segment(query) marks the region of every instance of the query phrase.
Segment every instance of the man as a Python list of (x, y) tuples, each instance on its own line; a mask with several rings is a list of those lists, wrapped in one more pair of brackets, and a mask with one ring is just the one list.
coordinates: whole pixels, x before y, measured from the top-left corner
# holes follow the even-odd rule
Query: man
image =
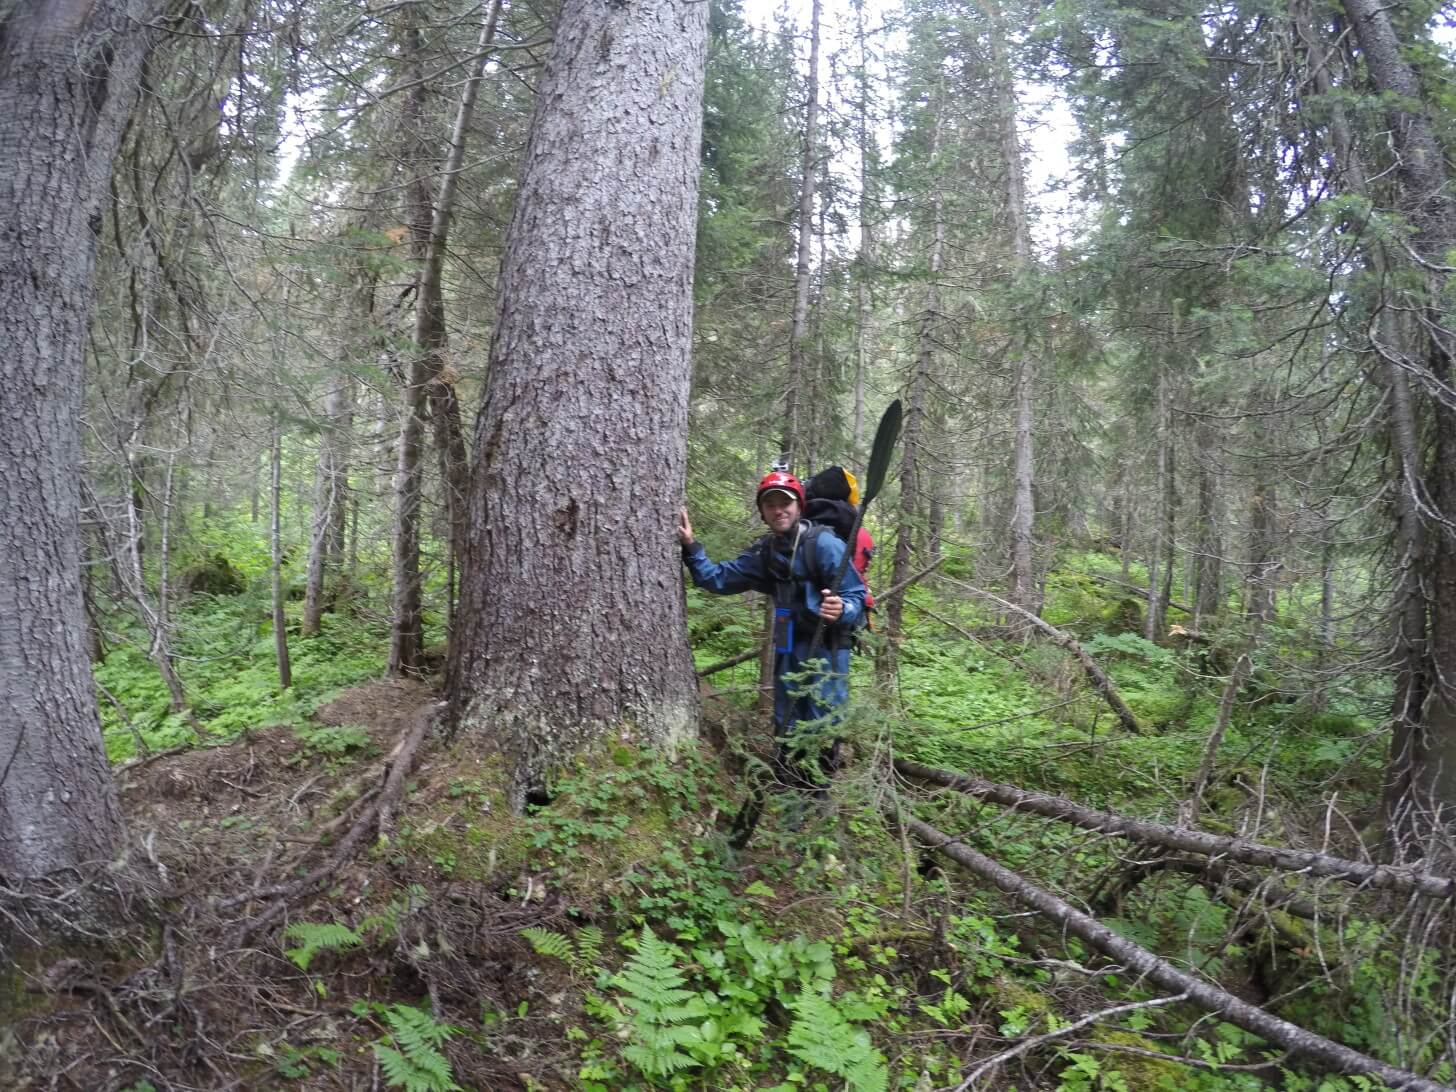
[[(838, 766), (839, 739), (820, 747), (823, 727), (800, 728), (806, 722), (818, 721), (835, 713), (847, 701), (850, 637), (864, 623), (865, 584), (853, 566), (842, 566), (846, 546), (833, 532), (802, 520), (806, 492), (795, 476), (777, 470), (761, 480), (755, 498), (760, 516), (770, 532), (732, 561), (715, 564), (695, 540), (686, 508), (680, 512), (677, 531), (685, 562), (697, 587), (720, 595), (753, 590), (772, 596), (775, 606), (774, 724), (778, 745), (774, 771), (781, 781), (826, 797), (828, 781)], [(815, 648), (815, 635), (823, 622), (823, 639)], [(843, 575), (836, 590), (833, 583), (843, 567)], [(816, 750), (818, 770), (812, 768)]]

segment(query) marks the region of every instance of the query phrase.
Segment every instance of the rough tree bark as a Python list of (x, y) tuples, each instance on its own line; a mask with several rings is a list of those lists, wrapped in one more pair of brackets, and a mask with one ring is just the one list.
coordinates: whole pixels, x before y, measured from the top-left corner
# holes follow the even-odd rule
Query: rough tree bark
[(120, 134), (134, 104), (141, 64), (155, 36), (150, 24), (159, 6), (146, 0), (19, 0), (0, 15), (0, 345), (0, 566), (0, 731), (0, 876), (19, 880), (110, 856), (123, 830), (105, 757), (85, 641), (79, 547), (79, 467), (83, 350), (92, 298), (96, 233)]
[[(1034, 469), (1034, 412), (1035, 362), (1024, 332), (1016, 337), (1015, 386), (1014, 390), (1013, 493), (1010, 527), (1012, 572), (1011, 602), (1034, 615), (1041, 610), (1040, 585), (1035, 574), (1033, 533), (1035, 514)], [(994, 91), (1005, 191), (1004, 198), (1013, 259), (1013, 277), (1018, 281), (1032, 271), (1033, 257), (1026, 205), (1024, 172), (1017, 129), (1017, 103), (1014, 76), (1007, 50), (1004, 23), (998, 4), (988, 4)]]
[(810, 50), (806, 87), (807, 98), (797, 214), (797, 237), (794, 305), (792, 314), (789, 347), (789, 380), (785, 403), (784, 438), (781, 446), (793, 469), (793, 459), (802, 453), (797, 449), (805, 440), (802, 418), (807, 382), (805, 355), (811, 287), (811, 260), (814, 196), (817, 170), (818, 68), (820, 37), (820, 0), (812, 0)]
[(680, 502), (685, 474), (693, 259), (708, 5), (682, 0), (644, 0), (628, 7), (602, 0), (565, 0), (542, 80), (502, 267), (487, 393), (478, 421), (469, 500), (470, 537), (450, 673), (451, 713), (460, 729), (490, 733), (513, 762), (512, 805), (519, 810), (556, 763), (602, 737), (673, 744), (694, 730), (698, 701), (685, 629), (680, 560), (669, 517)]
[[(924, 304), (918, 322), (916, 367), (911, 383), (902, 442), (900, 511), (891, 574), (892, 585), (903, 586), (915, 556), (914, 539), (916, 522), (922, 517), (921, 476), (926, 415), (925, 402), (936, 360), (940, 319), (940, 279), (946, 238), (943, 189), (939, 176), (945, 90), (942, 78), (935, 93), (929, 153), (930, 170), (936, 175), (930, 199), (931, 233)], [(903, 627), (904, 591), (885, 597), (885, 647), (876, 662), (876, 674), (883, 685), (892, 684), (897, 672), (897, 652)]]
[[(420, 570), (420, 524), (424, 484), (422, 461), (428, 361), (422, 353), (412, 353), (405, 367), (401, 419), (394, 484), (395, 522), (393, 542), (393, 577), (394, 595), (388, 673), (397, 676), (418, 675), (423, 669), (422, 577)], [(403, 155), (411, 175), (405, 186), (407, 217), (413, 257), (423, 266), (431, 233), (433, 189), (428, 163), (431, 150), (427, 133), (427, 86), (422, 59), (424, 45), (419, 25), (422, 15), (413, 5), (404, 9), (400, 31), (403, 69), (410, 84), (404, 103), (403, 122), (407, 147)], [(428, 328), (437, 317), (416, 293), (416, 313)]]
[[(1343, 0), (1371, 83), (1383, 96), (1402, 212), (1416, 228), (1406, 246), (1425, 275), (1425, 299), (1415, 312), (1421, 317), (1426, 344), (1423, 361), (1376, 344), (1388, 363), (1401, 365), (1393, 374), (1393, 428), (1402, 465), (1397, 535), (1401, 579), (1395, 603), (1396, 655), (1396, 704), (1385, 800), (1393, 847), (1410, 851), (1426, 831), (1448, 824), (1456, 802), (1456, 407), (1450, 397), (1456, 351), (1444, 302), (1448, 285), (1449, 251), (1456, 239), (1456, 220), (1446, 162), (1416, 74), (1405, 59), (1387, 9), (1369, 0)], [(1414, 397), (1405, 385), (1407, 372), (1415, 377), (1429, 413), (1432, 439), (1430, 461), (1423, 474), (1416, 457), (1415, 409), (1401, 400)]]

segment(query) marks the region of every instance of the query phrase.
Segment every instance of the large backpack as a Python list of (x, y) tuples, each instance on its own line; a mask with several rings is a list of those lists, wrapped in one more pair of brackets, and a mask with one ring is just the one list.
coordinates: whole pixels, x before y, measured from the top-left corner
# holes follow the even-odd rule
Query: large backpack
[(867, 570), (873, 555), (875, 544), (869, 532), (861, 525), (852, 544), (849, 539), (857, 523), (859, 494), (857, 482), (852, 473), (839, 466), (831, 466), (818, 472), (804, 482), (806, 500), (804, 515), (811, 523), (828, 528), (852, 549), (852, 562), (867, 587), (865, 605), (867, 610), (873, 608), (874, 598), (868, 591)]

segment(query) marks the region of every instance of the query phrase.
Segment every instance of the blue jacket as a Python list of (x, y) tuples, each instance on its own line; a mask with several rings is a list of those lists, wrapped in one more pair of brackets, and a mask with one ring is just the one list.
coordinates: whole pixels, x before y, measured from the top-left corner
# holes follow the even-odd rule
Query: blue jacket
[[(801, 522), (800, 548), (794, 553), (791, 573), (793, 586), (792, 604), (796, 644), (810, 642), (819, 622), (820, 589), (830, 587), (845, 555), (846, 545), (827, 528), (818, 528), (810, 535), (811, 523)], [(764, 567), (765, 535), (732, 561), (717, 563), (710, 560), (700, 542), (683, 549), (683, 557), (696, 586), (717, 594), (731, 594), (752, 591), (773, 595), (776, 583)], [(860, 628), (864, 624), (866, 586), (851, 563), (845, 567), (839, 590), (844, 607), (840, 620), (825, 629), (827, 639), (834, 631), (843, 634)], [(785, 544), (780, 543), (783, 554), (789, 553)]]

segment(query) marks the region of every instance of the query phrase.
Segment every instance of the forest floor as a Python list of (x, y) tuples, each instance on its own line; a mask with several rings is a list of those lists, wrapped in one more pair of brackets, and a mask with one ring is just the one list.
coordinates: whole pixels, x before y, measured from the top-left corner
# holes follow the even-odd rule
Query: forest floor
[[(1102, 580), (1110, 559), (1088, 554), (1051, 577), (1047, 613), (1103, 665), (1136, 717), (1136, 731), (1117, 723), (1070, 653), (1047, 642), (1009, 641), (977, 603), (917, 590), (892, 704), (873, 679), (874, 636), (855, 663), (846, 752), (829, 813), (800, 809), (797, 794), (774, 795), (750, 847), (733, 853), (723, 833), (744, 798), (743, 768), (770, 746), (768, 729), (752, 711), (756, 664), (719, 671), (703, 689), (703, 742), (674, 757), (607, 745), (558, 777), (550, 805), (511, 815), (501, 761), (485, 740), (430, 733), (440, 695), (427, 683), (380, 680), (385, 636), (350, 614), (330, 615), (323, 636), (295, 643), (293, 688), (277, 691), (272, 642), (242, 598), (201, 598), (183, 614), (191, 701), (209, 736), (197, 740), (140, 653), (119, 646), (97, 670), (113, 700), (102, 711), (130, 833), (125, 859), (100, 876), (0, 894), (0, 931), (19, 941), (0, 956), (0, 1088), (135, 1092), (205, 1089), (710, 1089), (716, 1092), (957, 1088), (986, 1059), (1003, 1058), (977, 1088), (1194, 1092), (1348, 1092), (1377, 1086), (1304, 1068), (1253, 1034), (1181, 1002), (960, 868), (942, 867), (885, 813), (917, 817), (1095, 915), (1114, 932), (1304, 1027), (1440, 1077), (1447, 985), (1452, 911), (1320, 879), (1297, 884), (1316, 909), (1308, 921), (1259, 902), (1266, 876), (1252, 868), (1219, 880), (1151, 850), (890, 775), (893, 756), (1156, 821), (1170, 822), (1205, 756), (1239, 629), (1187, 648), (1143, 641), (1136, 606)], [(1304, 693), (1289, 685), (1307, 667), (1288, 650), (1315, 646), (1291, 622), (1241, 691), (1199, 819), (1203, 831), (1365, 858), (1364, 819), (1378, 803), (1382, 691), (1353, 678)], [(734, 658), (755, 630), (749, 606), (693, 599), (693, 642), (701, 666)]]
[[(506, 815), (496, 759), (473, 744), (427, 740), (411, 768), (404, 801), (390, 829), (339, 860), (329, 854), (364, 813), (412, 726), (434, 717), (439, 695), (426, 683), (384, 679), (348, 689), (319, 707), (305, 725), (252, 729), (231, 742), (133, 760), (117, 770), (131, 847), (127, 858), (100, 890), (55, 889), (62, 906), (100, 905), (102, 913), (39, 910), (23, 921), (12, 980), (1, 985), (0, 1084), (7, 1089), (150, 1090), (292, 1087), (305, 1089), (450, 1088), (543, 1090), (580, 1087), (580, 1044), (564, 1030), (587, 1021), (582, 996), (592, 977), (583, 961), (539, 954), (521, 932), (608, 923), (610, 897), (662, 880), (649, 866), (670, 823), (690, 842), (721, 844), (727, 776), (706, 744), (688, 774), (640, 756), (617, 754), (615, 787), (599, 796), (523, 819)], [(712, 876), (740, 890), (756, 886), (761, 911), (777, 913), (757, 862), (783, 851), (783, 833)], [(319, 867), (328, 873), (303, 891), (279, 890)], [(710, 700), (718, 741), (733, 715)], [(605, 814), (630, 797), (637, 814), (609, 816)], [(432, 1073), (432, 1044), (448, 1068)], [(276, 903), (284, 911), (254, 930)]]

